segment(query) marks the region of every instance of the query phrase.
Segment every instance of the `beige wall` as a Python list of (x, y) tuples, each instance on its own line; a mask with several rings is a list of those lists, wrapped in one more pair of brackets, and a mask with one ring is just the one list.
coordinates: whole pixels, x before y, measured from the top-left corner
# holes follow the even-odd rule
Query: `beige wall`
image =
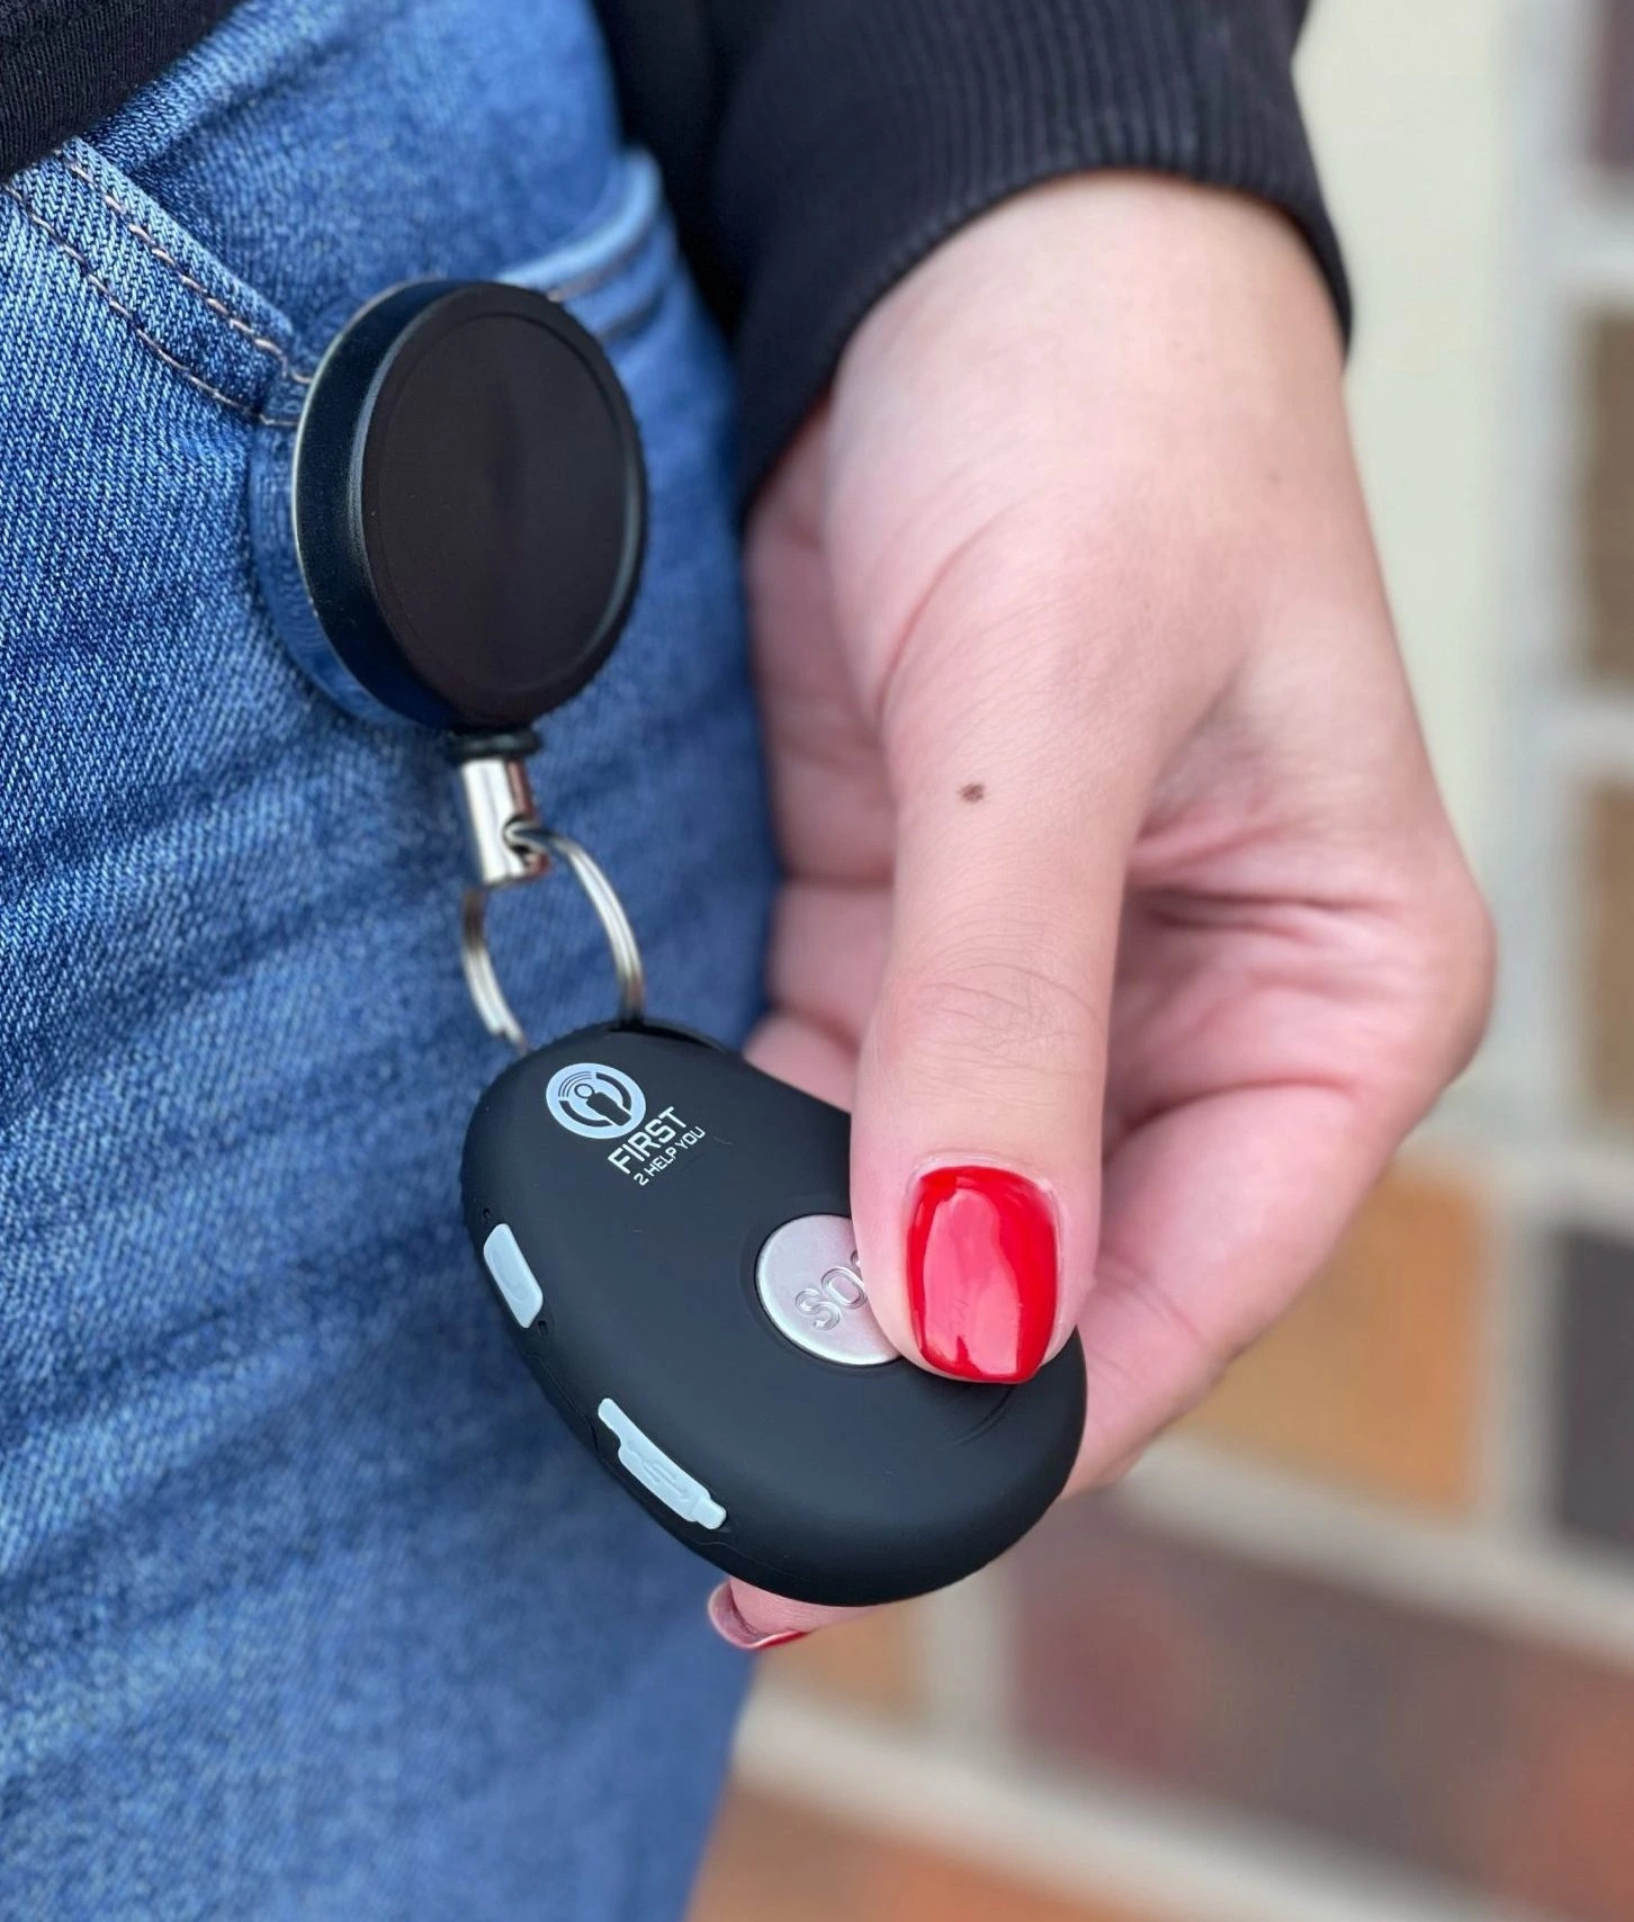
[(1316, 0), (1299, 75), (1323, 174), (1356, 285), (1358, 320), (1350, 382), (1357, 443), (1403, 643), (1441, 778), (1460, 829), (1483, 870), (1495, 862), (1494, 760), (1502, 740), (1502, 460), (1505, 456), (1503, 279), (1504, 85), (1513, 10), (1502, 0)]

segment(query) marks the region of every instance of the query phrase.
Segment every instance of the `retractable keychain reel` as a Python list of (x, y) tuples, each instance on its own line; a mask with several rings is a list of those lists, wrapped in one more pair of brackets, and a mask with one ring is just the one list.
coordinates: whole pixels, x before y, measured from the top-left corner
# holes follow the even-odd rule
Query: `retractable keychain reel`
[[(474, 861), (460, 916), (463, 970), (478, 1015), (521, 1055), (481, 1097), (466, 1134), (462, 1177), (465, 1220), (491, 1296), (540, 1386), (579, 1439), (662, 1526), (721, 1570), (801, 1601), (865, 1606), (928, 1591), (972, 1573), (1021, 1536), (1060, 1493), (1082, 1435), (1085, 1372), (1077, 1339), (1025, 1385), (971, 1385), (936, 1377), (896, 1355), (871, 1313), (849, 1221), (847, 1115), (752, 1068), (735, 1051), (646, 1016), (640, 950), (615, 890), (587, 850), (540, 819), (526, 773), (536, 722), (584, 687), (612, 652), (635, 595), (644, 543), (646, 489), (638, 427), (617, 375), (595, 338), (550, 298), (506, 284), (425, 282), (388, 291), (342, 329), (313, 377), (294, 444), (290, 485), (271, 511), (294, 519), (259, 541), (263, 579), (288, 646), (316, 683), (361, 719), (409, 721), (445, 737)], [(562, 870), (579, 881), (607, 934), (617, 985), (617, 1017), (531, 1051), (498, 981), (484, 934), (487, 895)]]

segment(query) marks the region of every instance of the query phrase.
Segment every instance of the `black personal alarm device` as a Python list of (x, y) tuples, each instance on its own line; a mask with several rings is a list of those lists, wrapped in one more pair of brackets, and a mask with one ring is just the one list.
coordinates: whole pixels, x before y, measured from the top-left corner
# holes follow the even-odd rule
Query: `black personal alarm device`
[(927, 1592), (970, 1574), (1014, 1542), (1058, 1497), (1081, 1442), (1086, 1377), (1077, 1336), (1029, 1383), (991, 1386), (948, 1381), (899, 1357), (870, 1312), (848, 1216), (849, 1117), (707, 1042), (661, 1027), (602, 1026), (571, 1034), (512, 1065), (482, 1097), (467, 1134), (462, 1175), (466, 1222), (495, 1296), (536, 1380), (575, 1433), (664, 1527), (726, 1573), (803, 1602), (867, 1606)]
[[(1086, 1378), (1078, 1337), (1024, 1385), (948, 1381), (898, 1356), (874, 1320), (849, 1218), (849, 1118), (700, 1036), (646, 1019), (639, 949), (612, 884), (585, 848), (539, 820), (528, 781), (534, 722), (582, 688), (612, 652), (637, 587), (648, 507), (639, 431), (616, 372), (599, 343), (557, 300), (506, 284), (426, 282), (388, 290), (354, 317), (322, 357), (293, 442), (257, 486), (257, 563), (285, 643), (316, 684), (360, 719), (422, 725), (444, 735), (471, 846), (475, 876), (461, 904), (461, 964), (482, 1021), (522, 1054), (482, 1095), (466, 1135), (462, 1176), (464, 1216), (489, 1292), (538, 1383), (572, 1431), (651, 1517), (724, 1572), (806, 1603), (869, 1606), (936, 1589), (975, 1571), (1019, 1538), (1061, 1492), (1082, 1439)], [(498, 982), (483, 931), (488, 894), (565, 868), (582, 884), (608, 936), (619, 988), (619, 1019), (531, 1050)]]

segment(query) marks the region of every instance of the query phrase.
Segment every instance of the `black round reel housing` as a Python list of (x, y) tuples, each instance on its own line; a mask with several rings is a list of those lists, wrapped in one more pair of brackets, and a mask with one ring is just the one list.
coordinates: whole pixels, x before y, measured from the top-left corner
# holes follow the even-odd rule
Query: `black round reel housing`
[(567, 700), (593, 677), (617, 641), (639, 581), (645, 531), (645, 475), (638, 429), (622, 385), (595, 337), (544, 295), (504, 284), (426, 281), (394, 288), (363, 309), (339, 335), (321, 362), (307, 397), (295, 445), (291, 496), (299, 570), (325, 638), (355, 683), (401, 718), (444, 731), (523, 727)]

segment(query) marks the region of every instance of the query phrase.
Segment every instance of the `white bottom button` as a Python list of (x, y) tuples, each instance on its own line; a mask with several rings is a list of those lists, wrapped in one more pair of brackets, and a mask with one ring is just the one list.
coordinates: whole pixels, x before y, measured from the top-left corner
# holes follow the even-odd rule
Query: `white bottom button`
[(676, 1463), (641, 1430), (611, 1398), (604, 1398), (598, 1406), (598, 1417), (619, 1440), (618, 1460), (628, 1473), (684, 1519), (710, 1530), (719, 1528), (726, 1519), (726, 1510), (711, 1496), (707, 1488)]

